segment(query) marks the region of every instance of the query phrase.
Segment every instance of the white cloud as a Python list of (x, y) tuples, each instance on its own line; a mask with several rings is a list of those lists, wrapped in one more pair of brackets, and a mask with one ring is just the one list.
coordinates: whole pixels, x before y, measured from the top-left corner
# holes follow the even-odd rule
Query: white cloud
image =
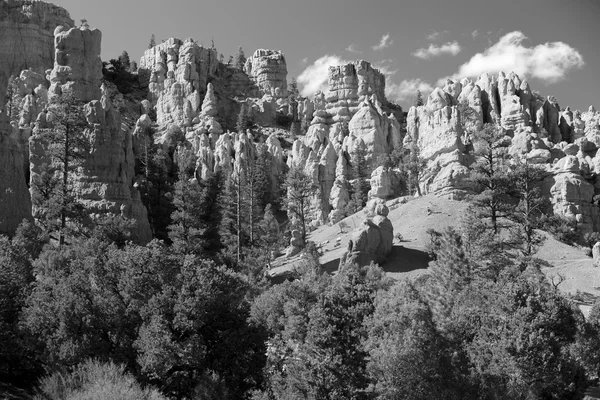
[(471, 36), (473, 39), (479, 36), (479, 32), (478, 30), (474, 30), (471, 34)]
[(443, 31), (434, 31), (426, 36), (428, 40), (433, 41), (434, 41), (451, 32), (447, 31), (449, 30), (445, 30)]
[(308, 62), (308, 58), (306, 57), (301, 60), (302, 64), (306, 64)]
[(515, 31), (502, 36), (497, 43), (493, 44), (482, 53), (478, 53), (460, 67), (458, 72), (451, 77), (455, 79), (466, 77), (476, 77), (485, 72), (492, 74), (502, 71), (508, 73), (513, 71), (522, 77), (526, 76), (540, 79), (549, 82), (555, 82), (564, 78), (569, 70), (583, 67), (584, 61), (580, 53), (574, 48), (563, 42), (550, 42), (532, 47), (528, 47), (524, 42), (527, 38), (521, 31)]
[(413, 56), (424, 59), (427, 59), (445, 54), (457, 55), (462, 49), (460, 45), (457, 41), (449, 42), (440, 46), (430, 43), (428, 48), (422, 48), (417, 50), (416, 52), (412, 53)]
[(414, 79), (404, 80), (398, 84), (390, 81), (386, 81), (386, 96), (388, 100), (396, 102), (409, 101), (415, 98), (418, 90), (421, 91), (423, 98), (426, 99), (427, 97), (434, 89), (432, 85), (418, 78)]
[(345, 49), (346, 51), (351, 53), (360, 54), (363, 52), (359, 50), (358, 50), (354, 44), (352, 43)]
[(373, 50), (378, 51), (378, 50), (382, 50), (392, 45), (394, 41), (390, 38), (390, 34), (388, 33), (382, 36), (378, 45), (372, 46)]
[(298, 75), (297, 82), (302, 88), (300, 92), (302, 96), (311, 97), (318, 91), (325, 92), (328, 88), (328, 84), (329, 66), (341, 65), (349, 63), (349, 62), (336, 55), (325, 55), (318, 59), (313, 63), (305, 68), (299, 76)]

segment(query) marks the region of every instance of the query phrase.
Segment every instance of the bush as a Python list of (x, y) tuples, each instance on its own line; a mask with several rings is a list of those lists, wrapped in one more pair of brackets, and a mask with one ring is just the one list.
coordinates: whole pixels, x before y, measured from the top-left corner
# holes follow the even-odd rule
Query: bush
[(577, 227), (577, 223), (575, 219), (557, 215), (553, 215), (545, 218), (542, 225), (543, 229), (549, 232), (556, 239), (564, 243), (572, 245), (577, 243), (580, 239), (580, 235)]
[[(586, 245), (591, 249), (589, 250), (593, 249), (594, 245), (598, 242), (600, 241), (600, 232), (589, 232), (584, 235), (584, 241)], [(590, 254), (591, 256), (591, 251)]]
[(278, 112), (277, 112), (275, 120), (275, 123), (279, 126), (288, 129), (292, 126), (293, 118), (289, 115)]
[(131, 374), (125, 372), (125, 367), (111, 363), (103, 363), (97, 360), (88, 360), (78, 366), (70, 373), (56, 372), (40, 380), (39, 387), (42, 395), (36, 396), (36, 400), (48, 399), (57, 400), (100, 400), (117, 399), (140, 400), (167, 400), (156, 389), (143, 389)]

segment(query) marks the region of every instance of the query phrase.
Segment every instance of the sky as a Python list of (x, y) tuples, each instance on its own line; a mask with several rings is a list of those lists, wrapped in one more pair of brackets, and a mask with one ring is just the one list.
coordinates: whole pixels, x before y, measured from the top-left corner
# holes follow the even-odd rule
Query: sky
[(208, 47), (214, 41), (216, 49), (228, 59), (241, 45), (247, 57), (259, 48), (282, 50), (286, 56), (289, 80), (296, 76), (302, 94), (308, 95), (325, 88), (328, 66), (360, 59), (367, 60), (386, 74), (386, 96), (406, 108), (411, 105), (418, 88), (426, 94), (449, 78), (476, 77), (483, 72), (497, 75), (499, 71), (515, 72), (543, 96), (554, 95), (562, 107), (585, 110), (592, 104), (600, 110), (600, 23), (600, 0), (290, 0), (102, 0), (53, 0), (69, 11), (74, 20), (86, 19), (92, 28), (98, 28), (103, 32), (102, 55), (103, 60), (115, 58), (125, 49), (133, 60), (138, 60), (147, 48), (151, 35), (155, 34), (157, 42), (170, 37), (192, 38)]

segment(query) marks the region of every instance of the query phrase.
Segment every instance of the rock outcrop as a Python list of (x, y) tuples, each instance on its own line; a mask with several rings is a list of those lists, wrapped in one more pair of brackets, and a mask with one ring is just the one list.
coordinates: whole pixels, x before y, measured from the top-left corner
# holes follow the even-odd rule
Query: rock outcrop
[(284, 54), (280, 51), (261, 49), (257, 49), (252, 56), (247, 59), (244, 68), (245, 73), (251, 78), (259, 88), (262, 95), (266, 95), (278, 98), (282, 98), (287, 97), (287, 67)]
[(4, 105), (4, 96), (6, 92), (8, 79), (11, 75), (18, 76), (22, 70), (27, 68), (40, 74), (44, 74), (47, 69), (52, 68), (54, 60), (54, 31), (57, 26), (68, 28), (72, 27), (74, 23), (69, 14), (64, 8), (42, 1), (20, 0), (1, 0), (0, 5), (0, 110)]

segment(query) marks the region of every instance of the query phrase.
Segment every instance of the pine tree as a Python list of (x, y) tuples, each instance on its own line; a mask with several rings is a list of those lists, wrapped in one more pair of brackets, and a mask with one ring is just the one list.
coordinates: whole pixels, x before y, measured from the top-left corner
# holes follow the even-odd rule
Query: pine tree
[(235, 61), (234, 66), (237, 69), (241, 71), (244, 69), (244, 64), (245, 66), (246, 59), (243, 48), (240, 46), (234, 60)]
[(251, 111), (246, 103), (243, 103), (240, 110), (238, 114), (237, 122), (236, 126), (238, 133), (245, 133), (247, 129), (251, 129), (254, 124), (252, 117)]
[(306, 243), (307, 225), (310, 208), (311, 200), (318, 191), (318, 187), (313, 181), (311, 177), (298, 167), (292, 167), (286, 176), (285, 185), (287, 189), (287, 202), (286, 206), (289, 216), (297, 221), (300, 230), (303, 243)]
[(130, 71), (131, 61), (127, 51), (124, 50), (120, 56), (118, 57), (118, 61), (119, 65), (117, 68), (118, 71)]
[(420, 187), (420, 178), (427, 164), (420, 155), (420, 151), (418, 146), (414, 145), (403, 155), (400, 166), (401, 173), (404, 177), (411, 195), (416, 192), (418, 196), (422, 195)]
[(431, 278), (427, 286), (426, 297), (436, 319), (442, 326), (449, 322), (449, 318), (457, 296), (474, 278), (474, 272), (471, 264), (463, 248), (463, 241), (461, 235), (452, 228), (448, 228), (440, 237), (439, 247), (436, 251), (436, 259), (431, 269)]
[(169, 237), (173, 243), (174, 248), (182, 254), (188, 254), (192, 253), (199, 254), (204, 246), (202, 234), (204, 228), (201, 218), (201, 207), (202, 187), (198, 182), (190, 179), (193, 177), (196, 163), (196, 156), (191, 152), (180, 146), (176, 152), (174, 157), (176, 161), (178, 172), (178, 180), (174, 186), (174, 195), (173, 204), (176, 208), (171, 217), (172, 223), (169, 227)]
[(155, 45), (156, 47), (156, 42), (155, 35), (156, 34), (152, 33), (149, 44), (148, 49), (150, 49), (154, 47)]
[(237, 163), (236, 163), (232, 174), (227, 178), (221, 202), (224, 208), (223, 215), (223, 221), (221, 225), (221, 236), (223, 237), (225, 246), (234, 249), (236, 261), (239, 264), (241, 260), (242, 248), (245, 244), (247, 220), (246, 216), (247, 208), (247, 180), (246, 171)]
[(6, 113), (9, 118), (12, 122), (18, 122), (19, 118), (20, 104), (22, 97), (20, 96), (19, 85), (19, 77), (11, 76), (8, 81), (7, 87), (7, 91), (5, 97), (5, 107)]
[(48, 106), (48, 119), (52, 124), (51, 128), (41, 129), (35, 133), (36, 138), (42, 142), (45, 147), (45, 153), (49, 160), (49, 164), (44, 164), (39, 173), (32, 178), (32, 198), (34, 206), (41, 210), (38, 219), (49, 231), (59, 230), (59, 246), (64, 245), (67, 232), (67, 222), (79, 222), (83, 217), (82, 205), (77, 199), (75, 189), (75, 181), (78, 170), (83, 166), (90, 149), (90, 143), (85, 131), (91, 128), (85, 116), (84, 105), (71, 91), (65, 91), (62, 95), (53, 97)]
[(293, 77), (291, 81), (288, 85), (288, 90), (289, 94), (293, 96), (297, 96), (299, 95), (299, 91), (297, 81), (295, 77)]
[(524, 256), (530, 256), (534, 254), (539, 246), (546, 238), (535, 231), (542, 226), (543, 219), (549, 207), (549, 200), (542, 195), (541, 190), (541, 183), (546, 173), (544, 169), (538, 166), (531, 164), (526, 160), (518, 160), (511, 168), (509, 179), (512, 189), (511, 193), (518, 201), (518, 205), (506, 217), (516, 225), (513, 231), (514, 242), (520, 249)]
[(471, 179), (483, 192), (473, 197), (472, 201), (478, 217), (490, 220), (494, 234), (498, 233), (500, 228), (499, 219), (506, 217), (513, 207), (511, 199), (507, 192), (510, 185), (509, 176), (507, 139), (499, 128), (491, 124), (486, 124), (482, 130), (475, 135), (474, 142), (474, 154), (478, 158), (472, 168)]
[(352, 182), (352, 190), (351, 201), (349, 204), (351, 213), (357, 212), (365, 206), (368, 199), (368, 192), (370, 188), (369, 182), (367, 180), (368, 171), (366, 159), (367, 151), (366, 147), (362, 139), (356, 147), (354, 152), (352, 155), (352, 167), (354, 178)]
[(419, 90), (417, 90), (415, 99), (414, 100), (413, 105), (416, 107), (423, 106), (424, 104), (424, 103), (421, 91)]

